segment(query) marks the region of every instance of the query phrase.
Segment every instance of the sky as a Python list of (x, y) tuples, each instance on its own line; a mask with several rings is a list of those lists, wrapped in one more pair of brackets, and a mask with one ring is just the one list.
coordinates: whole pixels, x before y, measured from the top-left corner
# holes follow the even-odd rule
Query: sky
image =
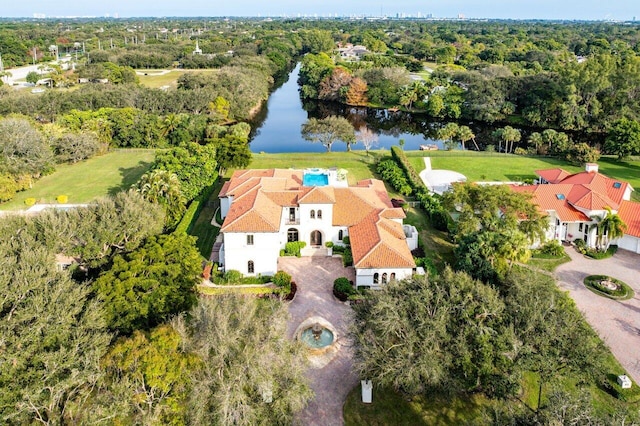
[(454, 18), (461, 14), (468, 18), (537, 19), (602, 20), (631, 20), (635, 17), (640, 20), (640, 1), (636, 0), (469, 0), (336, 0), (188, 0), (184, 1), (166, 0), (109, 0), (103, 1), (51, 0), (5, 1), (0, 8), (0, 17), (31, 17), (35, 14), (43, 14), (48, 17), (61, 16), (93, 16), (146, 17), (169, 16), (291, 16), (378, 16), (385, 15), (394, 17), (398, 14), (421, 16), (431, 15), (438, 18)]

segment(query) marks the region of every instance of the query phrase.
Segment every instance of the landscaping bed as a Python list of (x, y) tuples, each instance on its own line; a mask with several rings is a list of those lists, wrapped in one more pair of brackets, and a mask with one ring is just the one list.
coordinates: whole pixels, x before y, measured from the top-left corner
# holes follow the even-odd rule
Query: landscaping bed
[(611, 277), (604, 275), (591, 275), (584, 278), (584, 283), (587, 288), (596, 294), (616, 300), (626, 300), (632, 298), (634, 295), (634, 291), (626, 283)]

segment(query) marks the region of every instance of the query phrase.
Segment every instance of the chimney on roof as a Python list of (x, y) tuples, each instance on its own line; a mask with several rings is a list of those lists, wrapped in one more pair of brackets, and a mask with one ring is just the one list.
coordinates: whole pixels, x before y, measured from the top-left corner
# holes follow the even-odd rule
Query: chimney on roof
[(586, 172), (591, 173), (597, 173), (599, 168), (597, 163), (587, 163), (585, 166), (585, 168)]

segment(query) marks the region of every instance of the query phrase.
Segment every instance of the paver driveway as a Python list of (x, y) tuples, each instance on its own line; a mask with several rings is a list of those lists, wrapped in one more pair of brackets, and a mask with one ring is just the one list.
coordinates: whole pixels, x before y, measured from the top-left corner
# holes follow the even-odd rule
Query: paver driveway
[[(319, 316), (330, 322), (338, 334), (338, 339), (344, 339), (349, 325), (349, 307), (335, 299), (332, 293), (333, 281), (342, 275), (354, 281), (354, 268), (343, 268), (341, 258), (321, 257), (280, 257), (277, 269), (288, 272), (299, 287), (294, 300), (290, 303), (289, 310), (291, 317), (288, 327), (288, 336), (293, 339), (296, 328), (306, 319), (312, 316)], [(342, 408), (347, 395), (359, 381), (352, 371), (352, 352), (349, 343), (341, 340), (342, 344), (336, 356), (323, 368), (308, 370), (307, 376), (310, 380), (315, 397), (297, 419), (297, 423), (306, 426), (332, 426), (343, 425)]]
[[(634, 254), (624, 250), (619, 250), (612, 258), (601, 260), (594, 260), (585, 257), (570, 247), (565, 250), (573, 260), (556, 268), (555, 274), (561, 288), (568, 290), (571, 296), (590, 324), (610, 348), (612, 352), (636, 383), (640, 383), (640, 255)], [(583, 285), (583, 279), (589, 275), (608, 275), (623, 281), (633, 288), (635, 295), (632, 299), (624, 301), (616, 301), (594, 294)]]

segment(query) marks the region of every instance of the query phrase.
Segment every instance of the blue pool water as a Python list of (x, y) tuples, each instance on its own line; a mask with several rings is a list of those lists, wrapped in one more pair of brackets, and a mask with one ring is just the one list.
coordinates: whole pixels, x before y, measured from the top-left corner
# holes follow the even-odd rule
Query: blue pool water
[(328, 186), (328, 175), (324, 174), (304, 174), (303, 179), (303, 186)]

